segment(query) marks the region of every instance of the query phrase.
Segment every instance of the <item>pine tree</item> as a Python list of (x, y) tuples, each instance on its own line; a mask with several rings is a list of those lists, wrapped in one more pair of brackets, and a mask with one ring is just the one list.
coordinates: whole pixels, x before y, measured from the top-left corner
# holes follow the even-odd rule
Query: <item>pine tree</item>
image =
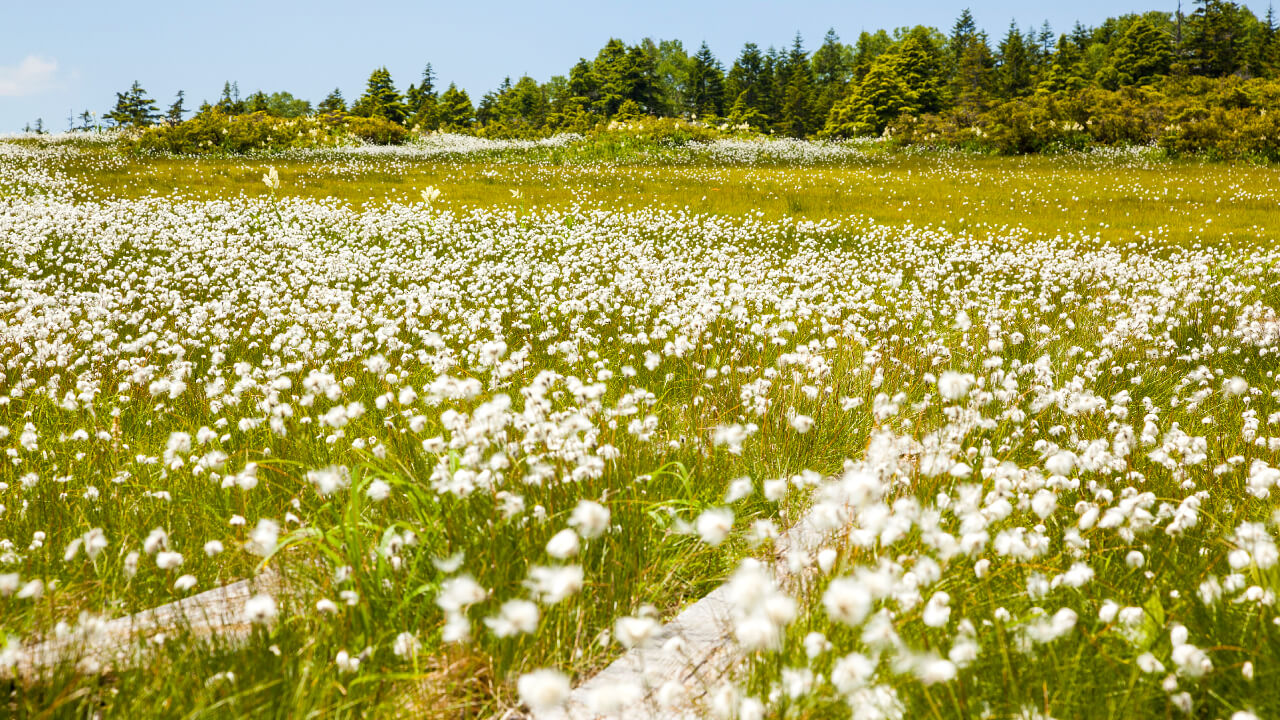
[(241, 98), (237, 82), (226, 81), (221, 96), (214, 108), (222, 113), (228, 115), (236, 115), (243, 114), (246, 110), (245, 102)]
[(892, 59), (908, 91), (906, 111), (914, 115), (937, 112), (942, 109), (945, 99), (944, 76), (944, 49), (935, 41), (933, 32), (923, 26), (916, 26), (902, 41), (893, 53)]
[(724, 76), (723, 67), (704, 41), (692, 59), (688, 78), (686, 103), (690, 113), (700, 118), (720, 117), (724, 110)]
[(1062, 35), (1059, 39), (1050, 65), (1039, 85), (1039, 89), (1051, 93), (1060, 93), (1073, 94), (1084, 88), (1088, 83), (1081, 68), (1082, 52), (1075, 42), (1066, 35)]
[(999, 59), (996, 71), (997, 75), (997, 89), (1002, 97), (1013, 98), (1024, 94), (1031, 88), (1032, 76), (1031, 60), (1025, 39), (1015, 23), (1011, 22), (1008, 33), (999, 47)]
[(375, 117), (403, 125), (407, 119), (408, 111), (400, 94), (396, 89), (388, 69), (383, 67), (373, 71), (368, 80), (366, 91), (351, 108), (351, 113), (358, 116)]
[(991, 71), (994, 66), (994, 60), (985, 33), (978, 30), (972, 14), (966, 7), (955, 23), (947, 46), (950, 52), (951, 74), (949, 85), (949, 94), (956, 106), (972, 116), (982, 109), (990, 95)]
[(1104, 85), (1123, 86), (1152, 84), (1159, 76), (1168, 74), (1173, 57), (1172, 40), (1145, 18), (1139, 17), (1129, 27), (1120, 38), (1109, 62), (1099, 78)]
[(424, 69), (420, 83), (416, 85), (411, 84), (406, 91), (406, 107), (408, 114), (408, 121), (411, 126), (420, 127), (427, 130), (434, 130), (438, 125), (437, 110), (438, 96), (435, 89), (435, 76), (432, 66), (429, 62)]
[(905, 82), (894, 59), (887, 55), (882, 55), (872, 65), (866, 75), (850, 94), (833, 106), (822, 134), (829, 137), (848, 137), (881, 133), (889, 123), (909, 108), (910, 91)]
[(780, 116), (783, 96), (788, 77), (784, 53), (771, 46), (764, 53), (764, 70), (761, 77), (759, 102), (762, 113), (774, 121)]
[(550, 111), (550, 105), (544, 88), (529, 76), (523, 76), (504, 96), (500, 107), (505, 123), (524, 134), (533, 134), (545, 127)]
[(186, 111), (184, 105), (184, 91), (179, 90), (174, 101), (170, 106), (166, 114), (166, 122), (171, 126), (181, 123), (184, 115)]
[(1236, 3), (1222, 0), (1197, 0), (1198, 7), (1187, 20), (1185, 45), (1192, 72), (1196, 74), (1214, 77), (1226, 76), (1236, 72), (1242, 68), (1246, 30), (1244, 26), (1244, 13)]
[(783, 90), (781, 106), (775, 126), (781, 134), (797, 138), (804, 137), (814, 130), (815, 119), (813, 106), (815, 98), (813, 72), (807, 54), (804, 50), (801, 36), (798, 32), (793, 41), (792, 48), (786, 58), (786, 74), (787, 80)]
[(631, 88), (628, 81), (631, 74), (629, 70), (630, 61), (625, 44), (619, 39), (611, 38), (600, 51), (592, 64), (593, 71), (598, 81), (598, 96), (595, 100), (595, 111), (606, 118), (615, 114), (621, 103), (630, 98)]
[(341, 116), (347, 112), (347, 105), (340, 89), (336, 88), (325, 97), (317, 107), (317, 114), (324, 115)]
[(271, 114), (271, 109), (269, 99), (265, 92), (258, 90), (248, 96), (245, 100), (245, 109), (247, 113), (258, 113)]
[(846, 94), (853, 67), (853, 53), (851, 48), (841, 43), (834, 29), (829, 29), (820, 48), (814, 53), (811, 62), (816, 93), (813, 110), (814, 117), (820, 120), (825, 118), (836, 101)]
[(592, 107), (599, 96), (599, 82), (591, 63), (584, 59), (580, 59), (578, 63), (571, 69), (568, 85), (569, 93), (575, 104), (588, 108)]
[(757, 129), (762, 129), (769, 124), (769, 118), (765, 110), (769, 84), (773, 82), (765, 57), (754, 43), (747, 43), (726, 77), (726, 100), (732, 97), (728, 120), (732, 125), (741, 125), (745, 124)]
[(1260, 42), (1259, 59), (1260, 70), (1265, 74), (1274, 76), (1280, 70), (1280, 27), (1278, 27), (1273, 7), (1269, 3), (1262, 30), (1262, 38)]
[(893, 47), (893, 39), (883, 30), (879, 30), (875, 33), (862, 32), (854, 49), (853, 70), (854, 80), (860, 81), (866, 76), (875, 60)]
[(1038, 46), (1038, 50), (1041, 57), (1047, 59), (1051, 58), (1054, 51), (1055, 43), (1055, 35), (1051, 25), (1046, 18), (1043, 22), (1037, 38)]
[(610, 117), (617, 113), (622, 103), (630, 100), (644, 110), (654, 111), (656, 103), (657, 64), (641, 46), (629, 48), (620, 40), (611, 38), (591, 65), (596, 83), (595, 109), (601, 116)]
[(130, 127), (139, 128), (153, 125), (160, 119), (161, 115), (153, 99), (147, 97), (146, 92), (136, 80), (125, 93), (117, 93), (117, 103), (113, 110), (105, 114), (104, 118), (118, 127)]
[(653, 57), (644, 47), (638, 45), (629, 48), (624, 84), (628, 88), (627, 99), (638, 105), (644, 113), (658, 115), (657, 88), (657, 74), (656, 63)]
[(475, 121), (475, 111), (468, 94), (451, 83), (448, 89), (441, 95), (439, 103), (439, 111), (440, 127), (449, 130), (459, 130), (471, 127)]

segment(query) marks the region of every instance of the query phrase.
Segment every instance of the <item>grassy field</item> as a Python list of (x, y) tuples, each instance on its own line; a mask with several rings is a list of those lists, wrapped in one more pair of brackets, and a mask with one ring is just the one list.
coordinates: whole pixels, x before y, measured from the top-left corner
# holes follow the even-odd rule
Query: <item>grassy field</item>
[[(0, 142), (0, 643), (4, 714), (20, 717), (485, 717), (547, 705), (719, 583), (731, 582), (736, 641), (748, 658), (734, 682), (708, 689), (698, 712), (719, 717), (1245, 717), (1280, 714), (1280, 619), (1275, 610), (1280, 401), (1274, 370), (1280, 323), (1275, 220), (1280, 178), (1271, 167), (1166, 161), (1143, 152), (1024, 158), (905, 154), (869, 147), (736, 142), (703, 148), (524, 147), (201, 159), (127, 156), (110, 145)], [(102, 622), (250, 576), (265, 565), (283, 574), (286, 588), (245, 608), (253, 632), (244, 642), (195, 643), (182, 630), (139, 640), (149, 657), (140, 669), (92, 656), (26, 672), (29, 649), (52, 636), (92, 641)], [(806, 516), (826, 535), (821, 551), (782, 560), (815, 571), (798, 587), (778, 587), (752, 558), (773, 561), (772, 539)]]
[(410, 155), (348, 156), (324, 162), (283, 158), (218, 158), (122, 157), (111, 151), (80, 157), (63, 168), (86, 192), (125, 198), (181, 195), (203, 200), (233, 196), (263, 197), (270, 192), (260, 180), (268, 166), (278, 169), (282, 196), (320, 200), (335, 199), (358, 207), (416, 200), (424, 186), (447, 188), (442, 207), (485, 207), (512, 204), (512, 191), (519, 192), (524, 207), (679, 208), (699, 213), (817, 220), (858, 217), (893, 226), (944, 227), (950, 231), (1002, 236), (1020, 228), (1036, 236), (1087, 235), (1121, 243), (1147, 239), (1176, 244), (1266, 239), (1271, 216), (1280, 200), (1280, 176), (1272, 166), (1149, 159), (1139, 154), (1006, 157), (869, 151), (811, 162), (786, 162), (786, 152), (761, 163), (729, 153), (650, 154), (634, 148), (603, 159), (594, 154), (537, 150), (421, 158)]

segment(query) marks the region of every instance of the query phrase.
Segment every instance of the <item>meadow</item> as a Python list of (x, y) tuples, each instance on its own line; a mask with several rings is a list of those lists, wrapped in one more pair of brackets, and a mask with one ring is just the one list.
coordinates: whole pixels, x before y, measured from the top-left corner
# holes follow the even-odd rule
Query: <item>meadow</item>
[[(1270, 717), (1280, 713), (1280, 628), (1274, 487), (1280, 480), (1280, 283), (1275, 221), (1280, 179), (1273, 166), (1170, 160), (1147, 148), (1011, 158), (888, 149), (877, 144), (730, 140), (676, 148), (618, 136), (509, 143), (443, 136), (408, 146), (199, 158), (126, 154), (110, 143), (22, 138), (0, 141), (0, 704), (10, 717), (541, 717), (558, 709), (569, 691), (726, 581), (740, 663), (716, 685), (691, 689), (659, 677), (591, 699), (601, 714), (630, 703), (712, 718), (877, 718)], [(93, 648), (105, 622), (269, 570), (282, 579), (244, 604), (245, 635), (196, 640), (182, 627), (136, 639), (137, 648), (34, 663), (33, 647), (52, 638)], [(821, 535), (815, 548), (779, 554), (774, 541), (801, 522)], [(799, 579), (778, 581), (779, 562)]]

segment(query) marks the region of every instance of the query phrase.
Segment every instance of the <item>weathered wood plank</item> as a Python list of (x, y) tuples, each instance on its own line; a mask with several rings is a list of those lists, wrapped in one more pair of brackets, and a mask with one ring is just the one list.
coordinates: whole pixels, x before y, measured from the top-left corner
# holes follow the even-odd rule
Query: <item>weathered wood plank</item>
[(181, 632), (184, 638), (207, 638), (215, 636), (221, 639), (234, 640), (248, 636), (252, 627), (244, 615), (245, 602), (257, 593), (278, 594), (282, 585), (279, 573), (267, 568), (252, 579), (242, 580), (138, 613), (108, 621), (77, 626), (68, 636), (48, 640), (24, 649), (16, 666), (17, 675), (24, 678), (34, 678), (46, 669), (62, 663), (75, 663), (88, 670), (120, 669), (138, 664), (142, 659), (146, 642), (161, 634), (170, 635)]
[[(641, 645), (626, 652), (603, 670), (574, 689), (563, 707), (552, 711), (533, 714), (534, 720), (681, 720), (706, 717), (705, 695), (724, 680), (732, 678), (744, 656), (732, 638), (732, 608), (728, 598), (727, 585), (722, 585), (688, 607)], [(803, 553), (810, 559), (828, 535), (806, 518), (782, 535), (775, 544), (774, 566), (779, 586), (793, 589), (802, 586), (814, 571), (811, 562), (804, 563), (794, 572), (789, 558), (795, 553)], [(625, 704), (616, 711), (599, 712), (600, 699), (621, 694), (626, 687), (641, 689), (639, 699)], [(663, 708), (658, 699), (658, 690), (669, 681), (679, 683), (684, 700)]]

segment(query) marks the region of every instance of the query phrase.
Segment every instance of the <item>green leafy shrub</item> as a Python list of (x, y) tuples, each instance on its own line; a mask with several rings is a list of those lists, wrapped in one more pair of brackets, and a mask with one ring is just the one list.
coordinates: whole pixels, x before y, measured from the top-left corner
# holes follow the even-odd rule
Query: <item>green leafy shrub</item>
[(1156, 86), (1123, 87), (1116, 90), (1090, 88), (1074, 93), (1042, 92), (1027, 98), (1005, 102), (968, 117), (956, 109), (947, 113), (900, 117), (889, 126), (888, 133), (898, 144), (951, 147), (1007, 154), (1031, 153), (1092, 146), (1158, 145), (1173, 154), (1228, 158), (1280, 159), (1280, 82), (1274, 80), (1223, 78), (1171, 78)]
[(346, 116), (330, 127), (331, 132), (335, 132), (339, 136), (347, 134), (368, 143), (380, 145), (397, 145), (402, 144), (410, 138), (410, 131), (400, 125), (378, 117), (368, 117)]
[(132, 146), (138, 150), (180, 154), (225, 153), (242, 153), (346, 144), (356, 141), (377, 144), (401, 144), (409, 138), (409, 131), (401, 126), (379, 118), (331, 115), (296, 118), (275, 117), (264, 112), (230, 115), (215, 111), (197, 114), (190, 120), (172, 125), (149, 128), (136, 138)]

